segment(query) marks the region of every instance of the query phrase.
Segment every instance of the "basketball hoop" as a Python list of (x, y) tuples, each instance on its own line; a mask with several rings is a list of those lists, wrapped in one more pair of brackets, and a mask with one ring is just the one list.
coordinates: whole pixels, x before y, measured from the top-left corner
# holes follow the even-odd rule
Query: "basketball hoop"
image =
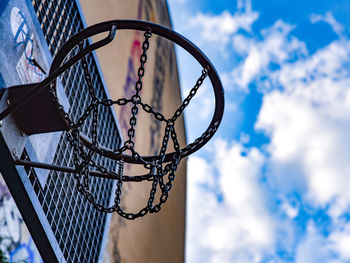
[[(121, 216), (128, 219), (134, 219), (150, 213), (157, 213), (166, 201), (179, 164), (183, 158), (197, 151), (209, 141), (217, 130), (222, 119), (224, 108), (224, 94), (220, 79), (215, 69), (209, 60), (197, 47), (184, 37), (169, 29), (153, 23), (133, 20), (113, 20), (91, 26), (81, 31), (66, 42), (54, 57), (48, 76), (41, 83), (16, 86), (8, 88), (9, 98), (9, 107), (0, 113), (0, 121), (12, 113), (23, 132), (27, 134), (32, 134), (55, 131), (65, 131), (69, 142), (73, 149), (74, 159), (74, 167), (70, 167), (34, 162), (17, 159), (15, 164), (66, 172), (75, 174), (78, 189), (100, 212), (116, 212)], [(194, 86), (170, 118), (168, 118), (143, 101), (141, 94), (143, 78), (147, 61), (147, 52), (150, 45), (149, 41), (153, 34), (167, 39), (182, 47), (196, 59), (202, 67), (202, 71)], [(134, 94), (130, 97), (115, 100), (99, 98), (95, 91), (86, 60), (86, 56), (93, 51), (106, 45), (113, 41), (117, 30), (128, 30), (144, 31), (144, 37)], [(207, 77), (212, 84), (215, 98), (215, 107), (212, 119), (208, 127), (199, 138), (182, 148), (178, 142), (175, 124)], [(80, 60), (84, 71), (84, 77), (88, 86), (90, 102), (86, 109), (77, 120), (73, 120), (60, 103), (57, 97), (57, 78)], [(107, 148), (98, 142), (98, 113), (102, 107), (122, 106), (131, 104), (131, 109), (127, 137), (122, 146), (114, 149)], [(135, 126), (137, 122), (137, 116), (140, 110), (150, 115), (165, 126), (160, 149), (158, 155), (144, 156), (135, 150)], [(146, 206), (136, 213), (125, 212), (120, 205), (123, 182), (130, 181), (139, 182), (147, 180), (153, 182)], [(106, 207), (96, 202), (89, 190), (89, 178), (92, 176), (107, 178), (117, 180), (114, 203), (111, 207)], [(93, 155), (99, 155), (119, 161), (117, 172), (108, 170), (104, 167), (94, 162)], [(123, 175), (124, 163), (128, 163), (142, 165), (148, 172), (143, 175)], [(43, 114), (41, 108), (44, 101), (48, 105), (44, 107), (50, 109), (49, 113), (45, 113), (47, 121), (33, 124), (30, 121), (30, 114)], [(92, 118), (91, 137), (83, 133), (81, 127), (88, 118)], [(90, 38), (102, 33), (108, 33), (107, 37), (94, 43), (90, 43)], [(161, 191), (160, 198), (155, 205), (155, 198), (158, 187)], [(168, 145), (172, 144), (173, 152), (168, 152)]]

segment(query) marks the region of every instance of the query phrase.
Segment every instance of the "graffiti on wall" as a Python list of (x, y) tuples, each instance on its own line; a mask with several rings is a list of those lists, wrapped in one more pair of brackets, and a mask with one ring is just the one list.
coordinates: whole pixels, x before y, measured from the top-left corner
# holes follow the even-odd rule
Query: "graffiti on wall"
[(28, 230), (12, 197), (0, 173), (0, 250), (4, 252), (6, 258), (11, 262), (31, 262), (36, 263), (43, 262), (31, 237)]
[(43, 80), (45, 76), (45, 72), (39, 64), (38, 61), (42, 60), (42, 58), (39, 59), (40, 54), (41, 53), (37, 52), (38, 48), (38, 44), (33, 32), (31, 32), (30, 27), (23, 12), (17, 7), (13, 7), (11, 11), (10, 19), (11, 23), (11, 29), (14, 39), (14, 49), (17, 50), (23, 51), (23, 52), (16, 66), (17, 71), (22, 83), (30, 83), (39, 82)]
[[(155, 63), (153, 83), (153, 94), (150, 106), (157, 112), (161, 112), (163, 108), (162, 99), (163, 91), (166, 77), (168, 76), (166, 70), (169, 63), (169, 72), (173, 72), (175, 60), (173, 58), (174, 54), (172, 52), (172, 45), (162, 37), (157, 37), (156, 46)], [(137, 80), (137, 68), (139, 64), (139, 60), (141, 53), (141, 36), (140, 31), (135, 31), (134, 37), (132, 42), (130, 55), (128, 59), (127, 74), (123, 90), (123, 97), (131, 97), (135, 91), (135, 84)], [(150, 154), (158, 154), (160, 146), (161, 128), (161, 123), (153, 118), (150, 125), (150, 132), (151, 136), (150, 141)], [(153, 1), (148, 0), (144, 1), (140, 1), (138, 11), (138, 19), (141, 19), (142, 15), (142, 11), (144, 8), (146, 20), (155, 22), (156, 19), (152, 2)], [(128, 104), (120, 109), (118, 120), (123, 131), (125, 134), (129, 128), (129, 120), (128, 116), (130, 115), (132, 104)], [(157, 2), (158, 4), (158, 15), (162, 24), (169, 25), (169, 18), (167, 14), (167, 10), (165, 5)]]
[[(123, 97), (128, 98), (132, 96), (135, 92), (135, 84), (137, 80), (137, 72), (140, 61), (139, 61), (141, 54), (141, 43), (143, 35), (140, 31), (135, 31), (134, 34), (130, 49), (130, 54), (128, 59), (127, 72), (125, 83), (123, 89)], [(141, 19), (142, 17), (143, 9), (145, 12), (146, 20), (155, 21), (155, 18), (153, 6), (150, 0), (144, 1), (139, 1), (137, 19)], [(122, 107), (119, 113), (118, 119), (123, 132), (127, 132), (129, 128), (129, 119), (128, 117), (131, 111), (132, 105), (128, 103), (126, 106)]]

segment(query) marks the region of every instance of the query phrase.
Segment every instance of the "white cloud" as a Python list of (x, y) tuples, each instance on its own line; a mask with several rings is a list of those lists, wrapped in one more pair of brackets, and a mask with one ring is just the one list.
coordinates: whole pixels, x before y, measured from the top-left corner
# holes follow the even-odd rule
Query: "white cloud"
[[(311, 16), (311, 23), (325, 22), (331, 25), (333, 30), (341, 37), (310, 56), (304, 42), (292, 36), (294, 26), (279, 20), (271, 27), (261, 31), (260, 36), (255, 38), (239, 33), (239, 28), (251, 32), (251, 26), (258, 17), (258, 13), (252, 12), (251, 2), (240, 0), (238, 4), (240, 11), (233, 15), (225, 12), (217, 16), (199, 14), (191, 20), (191, 25), (202, 29), (202, 36), (210, 44), (220, 42), (227, 44), (232, 43), (234, 50), (242, 59), (231, 72), (221, 75), (226, 88), (239, 88), (247, 92), (249, 84), (255, 83), (264, 94), (263, 102), (255, 129), (263, 130), (271, 139), (264, 149), (268, 154), (264, 157), (258, 149), (247, 150), (240, 144), (250, 139), (242, 136), (241, 142), (230, 145), (222, 141), (217, 143), (209, 163), (200, 158), (189, 159), (189, 178), (196, 174), (205, 174), (207, 179), (189, 181), (188, 237), (187, 244), (188, 262), (260, 262), (266, 253), (273, 252), (276, 242), (295, 257), (295, 262), (349, 262), (350, 230), (346, 223), (338, 226), (341, 216), (350, 209), (350, 192), (347, 188), (350, 184), (350, 136), (348, 136), (350, 129), (350, 42), (343, 35), (344, 28), (335, 19), (331, 13)], [(331, 217), (328, 238), (311, 221), (303, 238), (294, 233), (296, 226), (293, 220), (299, 216), (299, 205), (289, 202), (287, 196), (291, 192), (297, 192), (305, 205), (314, 208), (323, 208)], [(282, 218), (273, 220), (267, 208), (263, 189), (258, 180), (263, 168), (267, 164), (267, 181), (270, 187), (282, 197), (278, 213)], [(216, 193), (211, 189), (221, 189), (224, 201), (219, 203)], [(338, 259), (333, 260), (332, 255)], [(241, 153), (247, 151), (246, 155)]]
[(238, 12), (245, 12), (250, 13), (252, 10), (252, 5), (251, 0), (238, 0), (237, 2), (237, 6)]
[[(305, 96), (308, 91), (308, 99), (314, 98), (318, 100), (327, 100), (331, 103), (338, 94), (339, 87), (333, 88), (333, 83), (337, 86), (343, 85), (347, 85), (349, 72), (345, 64), (349, 62), (349, 56), (350, 44), (348, 41), (340, 40), (338, 41), (334, 41), (324, 48), (319, 50), (311, 56), (304, 59), (299, 60), (294, 63), (285, 63), (280, 70), (274, 72), (270, 76), (274, 86), (282, 86), (284, 90), (291, 91), (297, 90), (304, 94)], [(329, 97), (324, 95), (332, 95)]]
[(329, 247), (333, 250), (333, 252), (337, 253), (338, 257), (343, 261), (341, 262), (349, 262), (350, 260), (350, 223), (344, 223), (346, 224), (341, 224), (341, 228), (331, 233), (328, 239), (330, 243)]
[(307, 232), (305, 237), (298, 245), (296, 252), (296, 256), (295, 263), (328, 263), (332, 262), (332, 256), (328, 247), (328, 243), (326, 239), (321, 235), (320, 235), (315, 227), (312, 221), (308, 223)]
[(295, 56), (307, 55), (307, 51), (304, 43), (293, 37), (289, 37), (290, 32), (292, 31), (294, 27), (285, 23), (281, 20), (278, 20), (271, 28), (260, 31), (263, 37), (262, 41), (255, 40), (241, 35), (234, 36), (232, 40), (234, 49), (244, 57), (243, 62), (236, 67), (230, 72), (223, 75), (223, 80), (230, 79), (235, 81), (230, 86), (234, 85), (244, 90), (248, 91), (248, 85), (252, 82), (259, 76), (268, 74), (271, 70), (269, 67), (273, 64), (277, 65), (285, 62), (291, 59)]
[[(261, 32), (264, 39), (259, 41), (239, 35), (233, 37), (234, 47), (244, 58), (237, 68), (227, 75), (227, 79), (237, 78), (236, 85), (246, 89), (249, 84), (255, 82), (264, 93), (263, 102), (255, 129), (263, 130), (270, 138), (270, 142), (266, 145), (268, 168), (268, 181), (272, 189), (276, 189), (284, 197), (286, 193), (297, 192), (301, 194), (302, 200), (312, 207), (323, 208), (331, 217), (329, 239), (320, 233), (311, 222), (304, 239), (297, 245), (295, 262), (348, 262), (350, 258), (349, 248), (350, 244), (350, 229), (349, 225), (339, 228), (338, 223), (342, 215), (350, 209), (350, 194), (348, 190), (350, 183), (350, 164), (348, 158), (350, 154), (350, 139), (348, 135), (350, 130), (350, 41), (342, 37), (309, 56), (304, 42), (290, 36), (293, 27), (278, 20), (274, 26)], [(329, 12), (326, 16), (312, 17), (313, 22), (322, 21), (329, 23), (340, 36), (343, 29)], [(279, 208), (291, 219), (298, 217), (298, 208), (285, 201)]]
[(188, 161), (187, 197), (187, 217), (186, 252), (186, 262), (205, 262), (208, 253), (203, 248), (204, 234), (207, 228), (208, 222), (212, 216), (213, 212), (212, 210), (217, 206), (217, 200), (215, 194), (210, 191), (207, 191), (204, 187), (205, 183), (212, 187), (214, 179), (214, 172), (212, 166), (203, 159), (195, 157), (190, 157)]
[(195, 28), (200, 27), (201, 37), (208, 42), (214, 42), (222, 48), (229, 42), (233, 34), (237, 33), (241, 29), (251, 33), (251, 26), (258, 18), (259, 14), (251, 9), (251, 0), (239, 0), (237, 6), (239, 11), (232, 15), (228, 11), (224, 11), (224, 12), (218, 15), (214, 15), (199, 13), (191, 19), (190, 19), (189, 23), (190, 27)]
[(287, 202), (284, 202), (281, 207), (282, 210), (286, 213), (288, 217), (293, 219), (294, 218), (298, 215), (299, 212), (298, 209)]
[[(259, 175), (264, 159), (263, 155), (256, 149), (246, 150), (239, 144), (230, 145), (223, 141), (217, 141), (211, 158), (212, 162), (208, 163), (203, 159), (196, 157), (190, 157), (188, 165), (189, 172), (188, 189), (187, 231), (188, 235), (187, 244), (187, 262), (260, 262), (265, 254), (271, 251), (274, 245), (275, 237), (274, 221), (266, 207), (263, 190), (259, 185)], [(222, 192), (223, 202), (218, 201), (217, 196), (211, 189), (218, 189)], [(218, 182), (214, 178), (214, 171), (218, 172)]]
[(349, 56), (350, 46), (348, 42), (339, 41), (333, 43), (306, 59), (293, 63), (287, 63), (279, 70), (270, 75), (275, 86), (280, 86), (283, 90), (269, 92), (264, 97), (256, 128), (265, 130), (271, 136), (271, 142), (268, 147), (271, 154), (272, 166), (293, 166), (297, 169), (295, 173), (299, 173), (306, 179), (308, 199), (318, 205), (331, 204), (329, 212), (333, 217), (339, 216), (350, 205), (350, 195), (346, 186), (350, 183), (350, 166), (348, 159), (350, 152), (350, 139), (348, 135), (350, 128), (350, 88), (349, 72), (344, 71), (344, 64), (349, 62)]
[(321, 262), (329, 263), (344, 263), (350, 261), (350, 253), (349, 249), (350, 245), (350, 223), (340, 222), (336, 226), (331, 229), (332, 231), (329, 236), (325, 236), (321, 234), (319, 230), (315, 225), (314, 221), (310, 221), (307, 226), (307, 230), (304, 236), (297, 246), (296, 250), (296, 254), (295, 263), (323, 263)]
[(312, 14), (310, 18), (310, 20), (312, 23), (323, 22), (327, 23), (331, 26), (333, 31), (340, 36), (342, 35), (344, 31), (344, 26), (337, 22), (332, 13), (333, 12), (328, 12), (324, 15), (316, 14)]

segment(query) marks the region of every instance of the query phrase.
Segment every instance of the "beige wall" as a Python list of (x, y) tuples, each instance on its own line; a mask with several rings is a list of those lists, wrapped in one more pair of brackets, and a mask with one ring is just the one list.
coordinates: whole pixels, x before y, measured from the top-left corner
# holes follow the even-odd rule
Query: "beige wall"
[[(186, 165), (184, 159), (177, 172), (175, 181), (167, 202), (162, 206), (162, 210), (156, 214), (150, 214), (130, 222), (114, 214), (112, 218), (105, 258), (105, 262), (153, 262), (184, 262), (185, 216)], [(142, 97), (144, 101), (166, 116), (171, 117), (176, 108), (181, 104), (178, 75), (175, 54), (173, 45), (166, 40), (153, 35), (150, 41), (150, 46), (143, 84)], [(130, 97), (134, 91), (134, 84), (139, 63), (140, 47), (144, 39), (142, 32), (128, 31), (117, 31), (115, 40), (107, 46), (97, 51), (98, 57), (111, 97), (115, 99), (122, 97)], [(80, 0), (83, 12), (88, 25), (108, 20), (121, 19), (136, 19), (147, 20), (170, 27), (170, 23), (166, 3), (162, 0)], [(159, 152), (164, 128), (149, 115), (139, 111), (136, 131), (136, 140), (137, 150), (142, 154), (153, 154)], [(123, 205), (128, 211), (135, 212), (146, 205), (150, 190), (151, 182), (144, 183), (128, 183), (123, 185)], [(126, 132), (129, 126), (130, 107), (116, 108), (120, 127), (127, 139)], [(183, 119), (179, 119), (176, 128), (179, 141), (182, 147), (185, 143), (185, 133)], [(137, 166), (126, 166), (125, 174), (135, 175), (142, 169)]]

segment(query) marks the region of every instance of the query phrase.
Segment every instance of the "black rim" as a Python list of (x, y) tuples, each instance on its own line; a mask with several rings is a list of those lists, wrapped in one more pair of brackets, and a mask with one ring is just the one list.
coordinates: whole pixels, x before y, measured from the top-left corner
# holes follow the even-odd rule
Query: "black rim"
[[(195, 152), (205, 145), (212, 137), (215, 133), (222, 120), (224, 109), (224, 91), (219, 77), (216, 70), (212, 64), (202, 51), (191, 42), (181, 35), (171, 29), (149, 22), (134, 20), (113, 20), (100, 23), (89, 27), (79, 32), (64, 44), (54, 58), (50, 70), (50, 74), (60, 71), (63, 62), (69, 52), (79, 44), (83, 40), (100, 33), (107, 32), (111, 32), (108, 37), (92, 45), (89, 53), (96, 49), (105, 45), (112, 41), (113, 37), (110, 36), (115, 33), (115, 28), (118, 30), (122, 30), (126, 29), (144, 31), (151, 30), (152, 34), (156, 34), (165, 38), (179, 45), (194, 57), (204, 69), (208, 70), (208, 75), (213, 87), (215, 98), (215, 110), (211, 121), (207, 129), (203, 134), (207, 136), (202, 136), (195, 140), (195, 143), (191, 143), (182, 149), (181, 150), (181, 157), (187, 156)], [(141, 160), (136, 159), (130, 155), (123, 154), (119, 155), (114, 154), (113, 150), (108, 149), (99, 146), (97, 150), (98, 152), (106, 157), (119, 160), (120, 159), (130, 163), (135, 163), (142, 164)], [(159, 159), (159, 156), (142, 156), (142, 159), (146, 161), (150, 161)], [(165, 162), (171, 161), (174, 157), (176, 152), (166, 154), (164, 161)], [(85, 137), (82, 141), (89, 146), (90, 141)], [(77, 56), (79, 59), (87, 53)]]

